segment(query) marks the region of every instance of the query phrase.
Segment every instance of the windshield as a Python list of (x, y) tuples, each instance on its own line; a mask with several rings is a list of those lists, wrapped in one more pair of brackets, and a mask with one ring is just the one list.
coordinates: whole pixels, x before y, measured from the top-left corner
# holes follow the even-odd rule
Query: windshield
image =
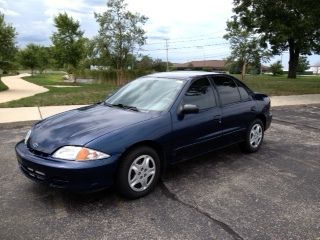
[(136, 109), (140, 111), (162, 111), (166, 110), (171, 106), (180, 90), (183, 88), (184, 82), (181, 80), (162, 78), (148, 77), (144, 77), (133, 81), (123, 87), (105, 101), (105, 103), (109, 105), (121, 107), (125, 107), (131, 109)]

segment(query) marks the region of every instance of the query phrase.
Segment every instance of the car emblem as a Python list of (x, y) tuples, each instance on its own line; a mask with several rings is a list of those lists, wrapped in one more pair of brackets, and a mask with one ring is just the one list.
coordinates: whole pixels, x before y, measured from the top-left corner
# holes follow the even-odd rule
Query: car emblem
[(32, 147), (33, 145), (33, 148), (37, 148), (39, 146), (38, 143), (33, 143)]

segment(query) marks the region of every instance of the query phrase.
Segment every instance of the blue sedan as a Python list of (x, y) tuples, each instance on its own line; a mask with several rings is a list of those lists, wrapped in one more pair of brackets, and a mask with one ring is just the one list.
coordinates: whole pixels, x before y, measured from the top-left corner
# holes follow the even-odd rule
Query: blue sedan
[(78, 191), (90, 191), (102, 189), (114, 185), (120, 194), (128, 198), (137, 198), (145, 195), (152, 191), (165, 169), (168, 165), (187, 160), (222, 147), (238, 143), (244, 151), (251, 153), (257, 151), (263, 142), (264, 132), (269, 128), (272, 117), (270, 110), (270, 98), (263, 94), (255, 93), (239, 80), (226, 74), (193, 71), (191, 72), (174, 72), (158, 73), (139, 78), (125, 85), (104, 101), (100, 103), (55, 115), (36, 123), (27, 134), (24, 140), (18, 143), (15, 148), (19, 165), (23, 173), (33, 180), (44, 183), (53, 187)]

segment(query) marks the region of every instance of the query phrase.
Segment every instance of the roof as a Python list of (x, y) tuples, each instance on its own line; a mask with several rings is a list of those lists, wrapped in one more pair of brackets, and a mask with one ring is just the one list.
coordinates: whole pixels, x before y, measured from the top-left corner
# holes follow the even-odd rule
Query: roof
[(148, 77), (153, 76), (151, 77), (167, 78), (184, 79), (192, 78), (195, 77), (200, 76), (204, 76), (216, 74), (220, 74), (215, 72), (197, 71), (173, 71), (171, 72), (163, 72), (147, 75)]
[(206, 68), (204, 67), (219, 69), (225, 69), (225, 63), (227, 63), (223, 60), (202, 60), (200, 61), (192, 61), (184, 63), (179, 64), (179, 63), (174, 64), (174, 67), (179, 68)]

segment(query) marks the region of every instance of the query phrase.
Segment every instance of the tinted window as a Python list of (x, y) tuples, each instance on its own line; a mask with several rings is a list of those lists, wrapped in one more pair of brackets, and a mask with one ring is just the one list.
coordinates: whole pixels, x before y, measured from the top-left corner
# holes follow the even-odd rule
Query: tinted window
[(192, 104), (197, 105), (200, 109), (204, 109), (216, 106), (216, 104), (212, 89), (211, 88), (210, 83), (207, 79), (203, 78), (205, 79), (200, 79), (195, 81), (189, 88), (184, 97), (184, 104)]
[(224, 105), (241, 101), (239, 92), (237, 86), (234, 81), (230, 78), (224, 77), (217, 77), (213, 79), (219, 93), (222, 104), (223, 105)]
[(242, 100), (248, 100), (249, 99), (249, 95), (247, 91), (244, 87), (239, 84), (238, 83), (238, 87), (241, 97)]

